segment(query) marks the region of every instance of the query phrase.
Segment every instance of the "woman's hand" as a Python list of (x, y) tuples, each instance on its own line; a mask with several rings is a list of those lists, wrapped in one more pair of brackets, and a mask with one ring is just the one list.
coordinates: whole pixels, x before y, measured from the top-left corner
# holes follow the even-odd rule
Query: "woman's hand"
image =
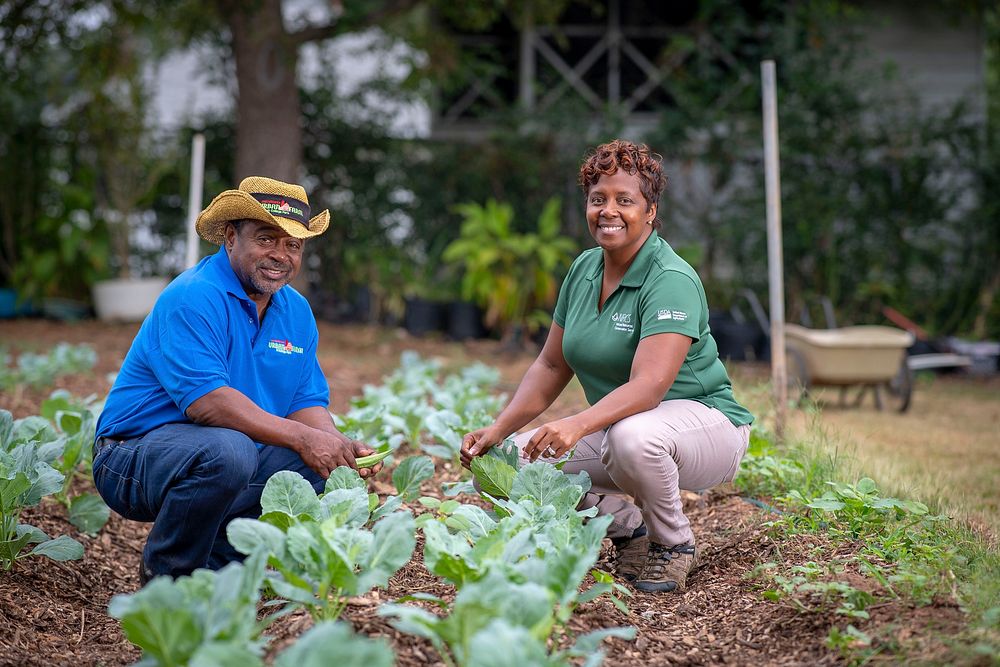
[(491, 448), (502, 441), (504, 437), (503, 435), (497, 435), (494, 426), (479, 429), (464, 436), (460, 450), (462, 465), (467, 468), (470, 468), (472, 459), (478, 456), (485, 454)]
[(561, 457), (573, 448), (587, 433), (576, 415), (545, 424), (539, 428), (526, 445), (521, 456), (533, 462), (540, 457), (553, 458)]

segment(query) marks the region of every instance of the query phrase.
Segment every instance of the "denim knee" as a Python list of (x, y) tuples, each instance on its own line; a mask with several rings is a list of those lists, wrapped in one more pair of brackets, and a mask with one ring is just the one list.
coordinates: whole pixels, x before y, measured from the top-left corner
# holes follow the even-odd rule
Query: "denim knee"
[(210, 442), (205, 443), (206, 457), (202, 464), (202, 469), (226, 490), (238, 491), (246, 487), (254, 477), (258, 466), (258, 449), (253, 440), (243, 433), (231, 429), (214, 427), (204, 427), (204, 434)]

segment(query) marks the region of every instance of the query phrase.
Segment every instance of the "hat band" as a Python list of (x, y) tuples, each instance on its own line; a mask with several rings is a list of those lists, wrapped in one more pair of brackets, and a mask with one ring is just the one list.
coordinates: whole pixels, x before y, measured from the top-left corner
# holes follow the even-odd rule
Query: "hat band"
[(248, 193), (257, 200), (266, 211), (275, 217), (295, 220), (308, 229), (310, 209), (309, 204), (293, 198), (265, 193)]

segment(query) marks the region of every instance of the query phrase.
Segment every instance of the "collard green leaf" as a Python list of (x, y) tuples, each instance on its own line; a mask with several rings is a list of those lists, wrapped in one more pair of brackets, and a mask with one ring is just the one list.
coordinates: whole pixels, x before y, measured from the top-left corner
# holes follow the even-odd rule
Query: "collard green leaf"
[(69, 519), (71, 523), (83, 532), (92, 535), (96, 535), (108, 521), (110, 514), (110, 509), (98, 495), (85, 493), (73, 497), (70, 502), (69, 513)]
[(327, 667), (332, 664), (341, 667), (392, 667), (395, 657), (391, 649), (384, 640), (374, 640), (355, 635), (344, 622), (320, 622), (303, 635), (290, 647), (281, 653), (274, 662), (275, 667)]
[(19, 535), (10, 540), (0, 541), (0, 569), (8, 569), (24, 548), (31, 540), (32, 534), (25, 534)]
[(496, 498), (508, 498), (517, 472), (513, 467), (496, 457), (486, 456), (480, 456), (473, 459), (471, 463), (471, 469), (480, 489), (485, 493)]
[(31, 485), (23, 496), (23, 501), (26, 506), (33, 506), (38, 504), (42, 498), (61, 490), (65, 476), (47, 463), (40, 461), (35, 464), (33, 472), (28, 474)]
[[(520, 627), (505, 619), (496, 619), (472, 636), (468, 645), (468, 655), (465, 664), (469, 667), (520, 667), (526, 665), (537, 667), (562, 667), (567, 663), (548, 655), (545, 643), (533, 636), (526, 628)], [(503, 646), (502, 650), (496, 649)]]
[(475, 541), (483, 537), (496, 528), (496, 523), (483, 509), (477, 506), (468, 504), (462, 504), (452, 512), (452, 516), (464, 518), (469, 526), (466, 529), (470, 536)]
[(540, 506), (552, 505), (562, 514), (574, 511), (582, 495), (580, 487), (573, 484), (567, 476), (548, 463), (542, 462), (535, 462), (527, 465), (519, 470), (512, 484), (509, 496), (512, 501), (519, 502), (529, 498)]
[(310, 483), (299, 473), (292, 471), (280, 471), (272, 476), (267, 482), (263, 491), (261, 498), (262, 513), (281, 512), (294, 517), (304, 514), (314, 518), (319, 518), (322, 513), (319, 499)]
[(479, 577), (479, 570), (465, 559), (472, 551), (472, 547), (464, 536), (451, 534), (447, 529), (438, 522), (433, 521), (424, 526), (423, 531), (425, 539), (424, 550), (424, 565), (430, 572), (447, 580), (460, 589), (468, 581)]
[(215, 641), (204, 644), (195, 651), (187, 665), (189, 667), (263, 667), (264, 663), (258, 654), (260, 650), (255, 651), (253, 646), (235, 640), (233, 641)]
[(629, 641), (636, 637), (636, 629), (631, 626), (625, 626), (595, 630), (577, 638), (576, 642), (568, 652), (570, 656), (586, 657), (585, 667), (597, 667), (603, 662), (604, 652), (602, 648), (602, 641), (608, 637), (614, 637)]
[(250, 555), (259, 548), (263, 548), (267, 553), (272, 554), (280, 559), (285, 550), (285, 533), (280, 529), (263, 521), (245, 518), (235, 518), (227, 525), (227, 539), (236, 550), (245, 555)]
[(84, 553), (84, 548), (78, 541), (66, 535), (62, 535), (51, 540), (40, 543), (34, 547), (30, 553), (32, 555), (41, 555), (57, 561), (77, 560), (83, 557)]
[(419, 493), (421, 484), (432, 477), (435, 470), (433, 461), (429, 457), (423, 456), (411, 456), (402, 461), (393, 472), (392, 477), (393, 484), (397, 490), (398, 495), (404, 500), (411, 501), (415, 499)]
[(476, 494), (477, 492), (475, 487), (471, 480), (461, 480), (463, 481), (450, 482), (446, 482), (441, 485), (443, 495), (447, 497), (453, 497), (464, 493), (467, 494)]
[(0, 479), (0, 514), (6, 514), (17, 508), (25, 506), (24, 498), (26, 493), (31, 487), (31, 483), (25, 473), (20, 471), (16, 472), (9, 472), (10, 477), (6, 479)]
[(29, 416), (15, 421), (13, 427), (10, 444), (13, 446), (24, 443), (28, 443), (43, 444), (57, 439), (58, 435), (49, 421), (40, 416)]
[(395, 512), (401, 508), (403, 504), (402, 498), (395, 496), (389, 496), (382, 505), (378, 507), (372, 514), (370, 519), (372, 523), (379, 521), (383, 517)]
[(408, 562), (412, 556), (416, 543), (414, 518), (407, 512), (396, 512), (385, 517), (376, 523), (372, 531), (374, 538), (359, 576), (359, 587), (355, 594), (360, 594), (375, 586), (386, 586), (389, 578)]
[(121, 621), (122, 630), (130, 641), (143, 650), (143, 654), (153, 658), (161, 665), (184, 665), (204, 639), (203, 631), (181, 587), (167, 577), (156, 578), (139, 591), (130, 595), (117, 595), (110, 601), (109, 614)]
[(326, 493), (321, 499), (324, 520), (332, 520), (339, 526), (362, 526), (369, 520), (369, 498), (366, 487), (352, 487), (350, 488), (335, 488)]
[(14, 420), (11, 412), (0, 409), (0, 451), (7, 451), (12, 445), (12, 436), (14, 425)]
[(29, 544), (33, 544), (43, 542), (50, 539), (46, 533), (40, 529), (34, 526), (26, 524), (17, 524), (15, 531), (15, 536), (20, 537), (23, 535), (29, 535)]
[(328, 493), (336, 489), (343, 489), (356, 488), (367, 489), (367, 484), (360, 476), (357, 471), (346, 466), (339, 466), (331, 472), (330, 476), (327, 478), (324, 493)]

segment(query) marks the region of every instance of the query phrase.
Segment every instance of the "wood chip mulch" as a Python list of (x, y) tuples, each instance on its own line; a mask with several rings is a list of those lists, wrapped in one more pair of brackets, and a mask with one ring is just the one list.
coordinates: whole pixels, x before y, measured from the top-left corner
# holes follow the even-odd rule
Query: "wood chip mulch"
[[(846, 627), (848, 620), (828, 612), (804, 613), (789, 604), (764, 601), (760, 582), (748, 576), (759, 563), (779, 562), (786, 566), (841, 558), (851, 545), (834, 547), (815, 536), (776, 540), (763, 524), (775, 517), (744, 501), (729, 488), (706, 495), (685, 494), (686, 509), (699, 542), (701, 563), (690, 577), (688, 589), (679, 594), (645, 594), (638, 592), (626, 601), (631, 612), (626, 617), (604, 598), (582, 605), (568, 624), (571, 634), (609, 626), (632, 625), (638, 630), (635, 641), (605, 640), (606, 665), (839, 665), (843, 658), (824, 644), (831, 626)], [(149, 526), (114, 517), (95, 538), (80, 534), (65, 518), (64, 508), (48, 499), (41, 506), (27, 510), (21, 518), (53, 535), (67, 534), (84, 543), (85, 555), (81, 561), (59, 563), (43, 558), (22, 559), (10, 572), (0, 572), (0, 666), (128, 665), (141, 657), (106, 611), (112, 595), (136, 591), (139, 557)], [(899, 660), (899, 648), (909, 660), (938, 665), (947, 653), (946, 638), (963, 627), (963, 614), (951, 600), (942, 600), (921, 609), (897, 602), (882, 602), (871, 609), (871, 621), (851, 621), (859, 629), (873, 635), (884, 649), (873, 660), (879, 663)], [(385, 638), (396, 652), (399, 667), (445, 664), (427, 641), (399, 633), (377, 614), (378, 605), (418, 591), (450, 599), (455, 592), (423, 569), (419, 545), (413, 561), (393, 577), (388, 587), (351, 601), (343, 616), (360, 634)], [(346, 328), (323, 326), (321, 360), (330, 377), (336, 377), (334, 407), (340, 410), (365, 382), (375, 382), (398, 363), (399, 337), (366, 327)], [(91, 342), (100, 353), (95, 372), (59, 381), (78, 396), (108, 391), (106, 374), (117, 370), (136, 328), (84, 323), (71, 327), (47, 322), (24, 321), (4, 325), (2, 342), (29, 341), (40, 350), (58, 341)], [(269, 628), (271, 656), (313, 625), (307, 614), (300, 612), (281, 618)], [(49, 391), (27, 391), (0, 395), (0, 407), (11, 410), (19, 417), (34, 413)], [(404, 347), (454, 357), (454, 344), (406, 340)], [(488, 342), (464, 347), (462, 354), (501, 366)], [(506, 391), (530, 362), (529, 356), (503, 364)], [(440, 468), (437, 477), (424, 490), (438, 496), (439, 482), (456, 477), (458, 471)], [(376, 481), (372, 489), (383, 494), (389, 491), (388, 478)], [(609, 562), (610, 542), (598, 564)], [(327, 367), (336, 358), (336, 369)]]

